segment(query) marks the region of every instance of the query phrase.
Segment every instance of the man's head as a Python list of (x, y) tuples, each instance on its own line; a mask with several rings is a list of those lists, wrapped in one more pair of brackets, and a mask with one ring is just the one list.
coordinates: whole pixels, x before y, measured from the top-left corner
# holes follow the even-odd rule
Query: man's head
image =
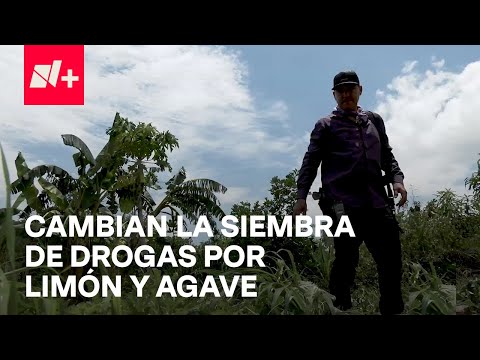
[(335, 76), (333, 82), (333, 94), (339, 108), (346, 111), (356, 111), (357, 109), (359, 99), (362, 93), (362, 87), (359, 80), (358, 75), (353, 71), (342, 71)]

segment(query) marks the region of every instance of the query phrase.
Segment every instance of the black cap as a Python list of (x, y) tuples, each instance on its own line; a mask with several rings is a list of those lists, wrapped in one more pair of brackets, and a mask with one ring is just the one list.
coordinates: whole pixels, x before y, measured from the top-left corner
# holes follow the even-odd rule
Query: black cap
[(353, 84), (360, 85), (360, 82), (357, 74), (353, 71), (342, 71), (335, 76), (333, 82), (333, 86), (332, 90), (333, 90), (337, 87), (344, 84)]

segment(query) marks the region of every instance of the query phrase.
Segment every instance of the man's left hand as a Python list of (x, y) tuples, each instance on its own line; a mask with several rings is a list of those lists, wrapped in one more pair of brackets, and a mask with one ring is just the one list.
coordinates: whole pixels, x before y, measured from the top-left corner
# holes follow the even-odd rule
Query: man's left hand
[(395, 183), (393, 184), (394, 198), (397, 198), (399, 193), (400, 195), (401, 193), (401, 198), (397, 205), (399, 207), (403, 206), (406, 203), (407, 199), (407, 192), (403, 184), (401, 183)]

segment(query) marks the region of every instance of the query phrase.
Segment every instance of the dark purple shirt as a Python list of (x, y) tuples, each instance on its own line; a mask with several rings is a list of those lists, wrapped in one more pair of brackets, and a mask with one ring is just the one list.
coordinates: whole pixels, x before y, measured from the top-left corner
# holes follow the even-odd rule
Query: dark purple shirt
[[(318, 168), (321, 164), (321, 177), (322, 187), (328, 195), (352, 207), (371, 207), (378, 208), (387, 206), (387, 200), (384, 182), (382, 178), (382, 169), (393, 184), (396, 182), (403, 183), (404, 176), (394, 157), (385, 132), (384, 139), (385, 145), (382, 149), (379, 133), (364, 111), (359, 107), (358, 113), (352, 113), (356, 118), (356, 122), (346, 117), (346, 113), (338, 109), (334, 110), (331, 114), (319, 120), (311, 133), (309, 145), (304, 157), (297, 182), (298, 194), (298, 199), (306, 199), (311, 186), (317, 175)], [(382, 119), (381, 124), (384, 130), (384, 124)]]

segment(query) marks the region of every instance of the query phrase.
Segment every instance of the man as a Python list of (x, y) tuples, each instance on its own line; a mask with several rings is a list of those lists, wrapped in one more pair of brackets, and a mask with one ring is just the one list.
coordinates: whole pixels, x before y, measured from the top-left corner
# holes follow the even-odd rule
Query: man
[(407, 192), (403, 184), (404, 176), (393, 154), (386, 135), (383, 120), (379, 115), (382, 129), (377, 129), (368, 113), (358, 105), (362, 90), (359, 78), (354, 71), (342, 71), (334, 77), (332, 91), (337, 104), (333, 112), (316, 123), (310, 138), (310, 143), (304, 157), (297, 182), (298, 196), (293, 212), (293, 216), (307, 213), (306, 199), (321, 163), (321, 178), (322, 184), (320, 205), (324, 214), (332, 217), (335, 227), (341, 215), (348, 215), (356, 237), (343, 233), (341, 237), (334, 239), (335, 256), (330, 279), (330, 292), (336, 297), (334, 305), (343, 311), (352, 307), (351, 293), (359, 260), (359, 247), (364, 242), (376, 262), (379, 278), (380, 302), (379, 306), (381, 314), (400, 314), (404, 309), (401, 289), (402, 263), (399, 227), (389, 203), (385, 188), (386, 183), (382, 175), (382, 169), (389, 184), (393, 183), (394, 197), (402, 196), (397, 206), (403, 206), (407, 199)]

